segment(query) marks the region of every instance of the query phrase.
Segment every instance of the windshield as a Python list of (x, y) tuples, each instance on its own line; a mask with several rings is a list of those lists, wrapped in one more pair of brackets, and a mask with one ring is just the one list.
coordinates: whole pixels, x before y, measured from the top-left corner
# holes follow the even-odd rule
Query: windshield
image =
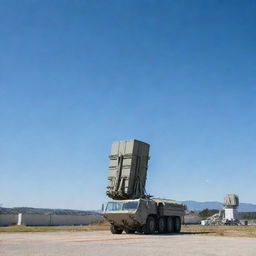
[(136, 202), (109, 202), (106, 207), (105, 211), (113, 211), (130, 210), (136, 210), (138, 206), (139, 201), (134, 201)]
[(110, 202), (107, 204), (106, 211), (120, 211), (122, 208), (122, 204), (124, 203), (114, 202)]

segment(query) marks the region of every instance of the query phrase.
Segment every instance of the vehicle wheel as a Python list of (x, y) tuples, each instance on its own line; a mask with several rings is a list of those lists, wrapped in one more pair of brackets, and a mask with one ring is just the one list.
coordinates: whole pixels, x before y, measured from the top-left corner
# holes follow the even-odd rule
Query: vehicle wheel
[(181, 229), (181, 221), (180, 217), (175, 217), (174, 220), (174, 232), (179, 233)]
[(112, 234), (120, 234), (124, 231), (123, 230), (113, 225), (111, 225), (110, 230)]
[(158, 221), (158, 232), (161, 233), (165, 233), (166, 231), (166, 219), (164, 217), (160, 217)]
[(149, 216), (147, 219), (146, 223), (144, 227), (144, 234), (153, 234), (155, 232), (156, 228), (156, 222), (154, 217), (153, 216)]
[(135, 230), (128, 229), (124, 229), (126, 234), (134, 234), (135, 232)]
[(174, 232), (174, 219), (172, 217), (168, 217), (167, 220), (167, 226), (166, 224), (167, 228), (167, 232), (170, 233)]

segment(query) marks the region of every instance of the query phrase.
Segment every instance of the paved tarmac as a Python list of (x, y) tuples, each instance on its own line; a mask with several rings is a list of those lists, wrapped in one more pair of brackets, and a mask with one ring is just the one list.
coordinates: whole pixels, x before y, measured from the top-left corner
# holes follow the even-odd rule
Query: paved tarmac
[(236, 256), (256, 256), (256, 238), (234, 237), (209, 236), (193, 234), (165, 235), (145, 235), (135, 234), (129, 235), (125, 234), (117, 235), (113, 235), (106, 231), (98, 232), (64, 232), (30, 233), (0, 233), (0, 256), (83, 256), (145, 256), (162, 256), (175, 255), (173, 256), (188, 255), (199, 256), (204, 255), (211, 256), (215, 255)]

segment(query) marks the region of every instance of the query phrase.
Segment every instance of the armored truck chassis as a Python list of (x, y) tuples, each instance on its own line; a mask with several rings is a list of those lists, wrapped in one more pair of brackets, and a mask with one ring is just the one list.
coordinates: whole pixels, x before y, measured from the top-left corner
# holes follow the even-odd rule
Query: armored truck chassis
[(124, 231), (129, 234), (137, 232), (146, 234), (161, 233), (165, 233), (180, 232), (182, 222), (185, 214), (186, 206), (183, 204), (176, 201), (172, 200), (153, 198), (139, 198), (141, 199), (123, 200), (115, 200), (108, 202), (103, 213), (104, 217), (109, 221), (111, 225), (110, 229), (113, 234), (120, 234)]

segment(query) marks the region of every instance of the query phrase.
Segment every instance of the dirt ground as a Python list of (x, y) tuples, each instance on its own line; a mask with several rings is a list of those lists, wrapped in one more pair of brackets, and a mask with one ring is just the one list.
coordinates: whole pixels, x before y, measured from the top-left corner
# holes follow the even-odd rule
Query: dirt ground
[(125, 234), (117, 235), (113, 235), (108, 231), (98, 231), (90, 232), (78, 231), (76, 232), (18, 232), (14, 233), (4, 232), (0, 233), (0, 255), (3, 256), (60, 256), (72, 256), (76, 255), (95, 256), (105, 256), (107, 255), (116, 256), (120, 255), (125, 256), (160, 256), (173, 255), (177, 256), (182, 255), (201, 256), (205, 255), (210, 256), (218, 255), (223, 256), (256, 256), (256, 239), (245, 237), (230, 237), (220, 236), (202, 235), (201, 233), (189, 232), (167, 235), (143, 235), (137, 234), (129, 235)]

